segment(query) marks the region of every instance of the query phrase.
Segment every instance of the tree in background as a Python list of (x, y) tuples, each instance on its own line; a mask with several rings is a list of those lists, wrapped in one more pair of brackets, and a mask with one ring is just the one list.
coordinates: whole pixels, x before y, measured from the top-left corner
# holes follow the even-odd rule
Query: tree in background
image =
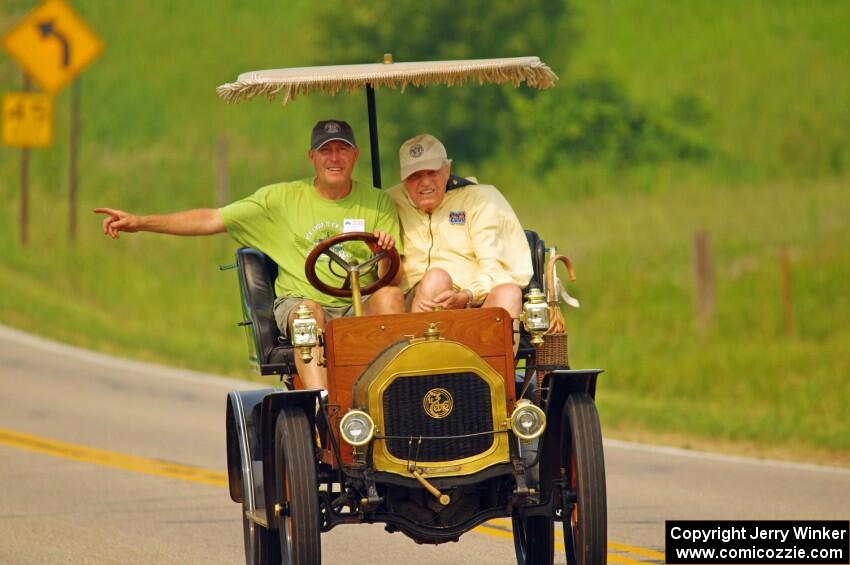
[[(508, 57), (537, 55), (558, 74), (565, 71), (568, 51), (562, 48), (575, 43), (575, 34), (571, 24), (571, 13), (565, 0), (530, 0), (520, 3), (473, 0), (462, 2), (454, 0), (433, 0), (426, 3), (416, 0), (377, 0), (367, 3), (348, 3), (343, 11), (337, 4), (321, 3), (317, 5), (314, 26), (319, 32), (316, 52), (319, 56), (318, 64), (334, 64), (380, 62), (384, 53), (392, 53), (396, 62)], [(514, 86), (476, 85), (462, 88), (430, 87), (425, 92), (411, 86), (403, 96), (393, 95), (379, 96), (381, 136), (394, 149), (406, 138), (427, 131), (442, 139), (452, 156), (465, 164), (477, 163), (491, 155), (496, 147), (512, 144), (517, 132), (516, 106), (508, 101)], [(527, 99), (536, 96), (532, 89), (522, 88), (519, 95)]]
[(534, 99), (512, 96), (511, 100), (520, 135), (518, 146), (529, 166), (537, 170), (583, 162), (596, 161), (612, 168), (620, 168), (632, 165), (670, 161), (698, 161), (710, 156), (712, 145), (703, 133), (709, 114), (698, 96), (687, 94), (677, 95), (667, 104), (652, 106), (634, 101), (620, 83), (608, 77), (593, 77), (566, 84), (556, 92), (547, 92)]
[(405, 139), (426, 131), (444, 140), (450, 154), (461, 164), (460, 174), (489, 158), (514, 157), (531, 169), (539, 171), (581, 162), (597, 162), (611, 169), (639, 164), (699, 160), (709, 156), (711, 145), (702, 132), (709, 116), (699, 97), (688, 93), (675, 95), (666, 103), (639, 103), (617, 79), (603, 75), (567, 80), (568, 53), (575, 51), (580, 32), (573, 24), (573, 13), (565, 0), (531, 0), (525, 3), (492, 2), (485, 0), (434, 0), (426, 5), (414, 0), (380, 0), (348, 6), (344, 9), (321, 3), (314, 14), (319, 64), (380, 62), (384, 53), (392, 53), (396, 61), (443, 60), (537, 55), (562, 78), (556, 88), (545, 91), (507, 85), (474, 85), (459, 88), (433, 87), (421, 90), (410, 86), (403, 97), (393, 93), (379, 93), (380, 125), (385, 164), (395, 162), (394, 150)]

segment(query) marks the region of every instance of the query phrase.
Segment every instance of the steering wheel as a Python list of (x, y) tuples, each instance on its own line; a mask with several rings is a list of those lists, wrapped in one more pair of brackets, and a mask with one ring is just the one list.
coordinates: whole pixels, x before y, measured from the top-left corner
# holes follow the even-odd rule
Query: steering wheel
[[(352, 297), (354, 293), (351, 288), (352, 274), (356, 272), (358, 276), (366, 273), (376, 266), (378, 262), (385, 258), (389, 259), (390, 264), (385, 274), (373, 283), (360, 289), (360, 295), (368, 295), (389, 284), (398, 271), (400, 264), (400, 257), (398, 251), (394, 248), (388, 251), (384, 250), (374, 255), (361, 264), (349, 263), (332, 250), (332, 246), (349, 241), (361, 241), (365, 243), (374, 243), (378, 241), (377, 237), (368, 232), (348, 232), (331, 237), (317, 244), (311, 251), (306, 260), (305, 267), (305, 273), (308, 280), (317, 290), (332, 296), (348, 298)], [(316, 267), (319, 256), (323, 254), (329, 256), (330, 260), (342, 267), (346, 273), (342, 287), (336, 288), (320, 280), (316, 272)]]

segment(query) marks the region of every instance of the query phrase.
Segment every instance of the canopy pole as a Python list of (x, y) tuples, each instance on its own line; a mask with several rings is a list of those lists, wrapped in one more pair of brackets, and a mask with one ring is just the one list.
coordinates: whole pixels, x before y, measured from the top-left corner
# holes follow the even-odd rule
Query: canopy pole
[(381, 182), (380, 159), (378, 142), (377, 121), (374, 89), (370, 83), (366, 83), (366, 88), (369, 126), (373, 184), (374, 187), (381, 188)]

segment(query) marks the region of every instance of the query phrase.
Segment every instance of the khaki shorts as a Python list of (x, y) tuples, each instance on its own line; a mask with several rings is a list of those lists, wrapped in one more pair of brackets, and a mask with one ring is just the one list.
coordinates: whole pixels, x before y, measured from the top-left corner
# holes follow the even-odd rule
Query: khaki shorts
[(415, 297), (416, 291), (418, 286), (418, 282), (417, 285), (415, 285), (404, 293), (405, 300), (404, 301), (405, 312), (410, 312), (411, 310), (412, 304)]
[[(283, 296), (275, 299), (273, 310), (276, 322), (281, 334), (284, 338), (288, 338), (288, 320), (292, 309), (297, 307), (300, 303), (307, 299), (301, 297)], [(337, 318), (353, 316), (354, 312), (353, 304), (350, 305), (334, 307), (322, 306), (325, 316), (326, 322)], [(362, 298), (361, 303), (365, 304), (371, 295)]]

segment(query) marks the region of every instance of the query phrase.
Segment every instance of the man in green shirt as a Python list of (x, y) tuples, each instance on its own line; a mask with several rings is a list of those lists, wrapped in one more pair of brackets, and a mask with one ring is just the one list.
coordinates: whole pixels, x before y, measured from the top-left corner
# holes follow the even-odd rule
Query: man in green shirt
[[(317, 123), (313, 129), (308, 157), (315, 169), (315, 177), (294, 182), (273, 184), (262, 188), (252, 195), (219, 209), (195, 209), (164, 215), (136, 215), (110, 208), (98, 208), (93, 211), (109, 215), (103, 222), (104, 233), (117, 240), (121, 231), (130, 232), (146, 231), (176, 235), (209, 235), (227, 231), (240, 245), (258, 248), (277, 263), (280, 272), (275, 283), (275, 316), (281, 332), (286, 335), (297, 306), (303, 303), (310, 307), (319, 326), (323, 328), (327, 320), (353, 314), (352, 300), (329, 296), (318, 291), (307, 281), (304, 271), (305, 259), (315, 245), (332, 236), (345, 232), (372, 232), (378, 239), (371, 250), (356, 242), (349, 242), (333, 250), (344, 259), (363, 261), (373, 252), (392, 249), (398, 243), (401, 252), (398, 218), (392, 201), (381, 191), (354, 181), (351, 176), (359, 154), (351, 128), (345, 121), (328, 120)], [(363, 312), (367, 315), (403, 313), (405, 297), (397, 286), (386, 286), (363, 300)], [(296, 355), (296, 368), (306, 388), (326, 388), (326, 371), (317, 363), (318, 355), (314, 350), (312, 362), (306, 364)], [(324, 280), (332, 280), (326, 255), (317, 262), (317, 275)]]

